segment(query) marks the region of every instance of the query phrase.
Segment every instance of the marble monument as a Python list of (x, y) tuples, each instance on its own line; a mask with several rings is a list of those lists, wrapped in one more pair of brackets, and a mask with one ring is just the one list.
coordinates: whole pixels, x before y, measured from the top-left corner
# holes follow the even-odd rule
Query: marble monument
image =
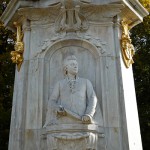
[[(65, 58), (64, 63), (63, 69), (65, 77), (65, 79), (57, 82), (50, 97), (47, 111), (46, 122), (44, 126), (47, 128), (48, 133), (47, 142), (49, 150), (58, 149), (69, 149), (68, 150), (73, 148), (79, 150), (79, 149), (84, 150), (82, 149), (91, 150), (97, 150), (98, 134), (103, 134), (98, 132), (99, 127), (103, 127), (103, 123), (100, 108), (96, 108), (97, 106), (97, 98), (94, 91), (91, 83), (88, 79), (80, 78), (77, 76), (78, 71), (78, 67), (77, 58), (72, 55)], [(74, 147), (69, 146), (70, 142), (70, 140), (74, 142)], [(82, 145), (78, 144), (77, 140), (84, 142), (86, 143)], [(91, 125), (94, 127), (92, 131), (87, 127)], [(65, 148), (64, 147), (64, 142), (69, 143)], [(76, 130), (73, 130), (75, 126)], [(97, 112), (97, 115), (94, 114)], [(60, 143), (62, 143), (61, 145), (60, 147)]]
[(134, 47), (130, 38), (130, 29), (142, 21), (148, 13), (143, 7), (138, 0), (11, 0), (1, 17), (1, 19), (6, 27), (17, 34), (17, 38), (14, 51), (11, 52), (13, 63), (17, 64), (15, 79), (12, 112), (9, 142), (9, 150), (142, 150), (142, 146), (140, 132), (132, 68), (134, 61)]

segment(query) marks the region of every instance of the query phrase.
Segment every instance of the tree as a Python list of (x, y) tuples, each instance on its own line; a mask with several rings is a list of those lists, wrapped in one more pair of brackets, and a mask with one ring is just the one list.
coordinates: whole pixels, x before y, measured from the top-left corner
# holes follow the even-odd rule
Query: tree
[[(14, 48), (13, 49), (14, 41), (14, 36), (11, 31), (7, 30), (4, 26), (2, 22), (0, 22), (0, 149), (3, 150), (7, 150), (8, 148), (8, 141), (10, 124), (10, 120), (12, 103), (13, 88), (14, 76), (14, 70), (15, 65), (13, 64), (12, 63), (10, 59), (10, 50), (11, 52)], [(3, 9), (4, 11), (4, 7), (0, 7), (0, 15), (2, 12)], [(0, 1), (0, 4), (2, 4), (3, 1)], [(3, 5), (0, 5), (1, 6)]]
[[(136, 51), (134, 59), (135, 60), (135, 64), (133, 65), (134, 77), (135, 81), (135, 85), (137, 100), (138, 107), (139, 117), (140, 122), (142, 139), (143, 147), (144, 150), (148, 150), (150, 146), (149, 140), (150, 134), (150, 89), (150, 15), (146, 17), (145, 17), (143, 22), (140, 24), (134, 27), (131, 31), (131, 36), (133, 44), (135, 47)], [(148, 0), (141, 0), (141, 2), (150, 12), (150, 1)]]

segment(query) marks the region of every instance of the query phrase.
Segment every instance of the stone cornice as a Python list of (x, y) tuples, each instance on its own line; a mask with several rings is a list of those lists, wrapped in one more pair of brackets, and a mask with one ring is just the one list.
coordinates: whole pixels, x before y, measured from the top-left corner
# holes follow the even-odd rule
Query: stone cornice
[(138, 0), (123, 0), (123, 1), (127, 7), (128, 7), (138, 16), (141, 21), (143, 20), (143, 18), (149, 14), (148, 12), (141, 4)]
[(126, 6), (119, 15), (120, 15), (120, 19), (126, 21), (128, 23), (129, 27), (129, 29), (130, 29), (136, 25), (142, 22), (144, 17), (148, 15), (149, 14), (147, 10), (143, 7), (139, 1), (135, 0), (123, 0), (123, 4)]
[(136, 5), (136, 7), (139, 12), (141, 12), (141, 13), (143, 16), (144, 17), (148, 15), (149, 13), (142, 5), (139, 1), (135, 1), (131, 0), (129, 1), (134, 5)]
[[(2, 15), (0, 19), (4, 22), (4, 25), (8, 28), (12, 30), (16, 30), (15, 29), (13, 25), (13, 22), (16, 21), (18, 22), (19, 20), (21, 23), (21, 19), (23, 19), (18, 12), (19, 9), (22, 8), (26, 9), (26, 8), (30, 9), (31, 8), (45, 8), (53, 5), (50, 4), (54, 4), (59, 3), (59, 0), (45, 0), (41, 1), (33, 0), (11, 0), (6, 9)], [(101, 2), (96, 1), (99, 3), (96, 5), (103, 5), (103, 7), (107, 5), (109, 5), (114, 4), (112, 5), (124, 4), (125, 6), (123, 10), (121, 10), (120, 15), (121, 19), (130, 20), (129, 23), (131, 27), (132, 27), (139, 23), (144, 19), (142, 18), (148, 15), (148, 11), (142, 6), (138, 0), (107, 0), (108, 4), (105, 5), (100, 3), (103, 3)], [(89, 5), (91, 4), (89, 3), (88, 3)], [(91, 5), (93, 5), (92, 3)], [(108, 11), (109, 13), (109, 10)]]
[(131, 4), (135, 11), (136, 11), (143, 17), (147, 16), (149, 13), (141, 4), (138, 0), (129, 0), (130, 5)]
[(13, 17), (14, 19), (15, 15), (17, 18), (17, 11), (19, 8), (28, 7), (32, 7), (33, 5), (33, 0), (32, 2), (30, 1), (26, 1), (20, 0), (22, 1), (18, 0), (11, 0), (7, 7), (3, 13), (0, 19), (3, 23), (4, 21), (4, 25), (8, 27), (9, 29), (14, 30), (14, 28), (12, 28), (12, 23), (11, 21)]

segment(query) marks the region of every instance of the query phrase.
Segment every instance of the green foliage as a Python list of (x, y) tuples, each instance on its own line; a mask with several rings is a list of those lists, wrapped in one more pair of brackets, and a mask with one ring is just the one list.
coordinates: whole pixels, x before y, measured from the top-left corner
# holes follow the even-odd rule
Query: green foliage
[[(145, 17), (143, 22), (132, 29), (131, 34), (132, 42), (136, 49), (135, 58), (134, 56), (135, 63), (133, 66), (134, 76), (135, 80), (135, 84), (137, 100), (139, 115), (141, 130), (142, 137), (143, 147), (144, 150), (149, 150), (150, 145), (149, 141), (150, 133), (150, 90), (150, 15), (146, 17)], [(150, 11), (150, 1), (148, 0), (141, 0), (142, 4)]]
[[(10, 57), (10, 50), (11, 52), (14, 48), (13, 49), (14, 41), (14, 36), (11, 31), (7, 30), (3, 25), (0, 21), (0, 149), (3, 150), (7, 150), (8, 148), (8, 141), (9, 135), (10, 121), (12, 102), (13, 89), (14, 75), (14, 64), (12, 64)], [(1, 6), (0, 8), (0, 15), (2, 12), (2, 8)], [(2, 0), (0, 2), (0, 7), (1, 5), (2, 4)]]
[(150, 12), (150, 0), (139, 0), (144, 7)]
[(5, 2), (8, 4), (10, 0), (0, 0), (0, 13), (1, 15), (3, 11), (4, 11), (2, 7), (2, 3)]

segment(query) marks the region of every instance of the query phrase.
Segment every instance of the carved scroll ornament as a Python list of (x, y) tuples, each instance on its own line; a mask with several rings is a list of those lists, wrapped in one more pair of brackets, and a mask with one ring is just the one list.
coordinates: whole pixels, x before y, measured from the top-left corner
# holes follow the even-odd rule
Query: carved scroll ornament
[(129, 27), (127, 23), (123, 21), (121, 23), (123, 32), (122, 30), (122, 33), (121, 41), (122, 53), (123, 59), (126, 67), (129, 68), (131, 64), (132, 65), (134, 62), (133, 57), (135, 53), (134, 46), (132, 45), (132, 41), (129, 34)]
[(24, 50), (23, 35), (21, 25), (15, 22), (14, 23), (14, 24), (17, 29), (17, 39), (14, 47), (15, 49), (16, 50), (11, 52), (12, 59), (11, 57), (12, 62), (17, 64), (17, 69), (19, 72), (23, 61), (23, 54)]

